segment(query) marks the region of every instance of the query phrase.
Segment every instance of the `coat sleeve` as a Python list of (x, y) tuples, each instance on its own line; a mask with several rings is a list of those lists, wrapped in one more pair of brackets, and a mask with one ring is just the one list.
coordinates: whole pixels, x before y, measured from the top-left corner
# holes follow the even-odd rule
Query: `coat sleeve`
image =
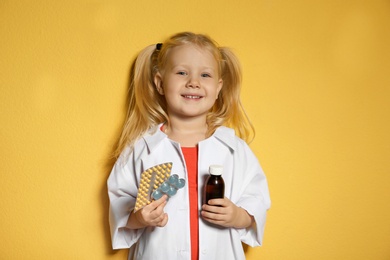
[(121, 156), (115, 164), (107, 181), (108, 192), (110, 204), (109, 209), (109, 219), (112, 243), (113, 249), (130, 248), (140, 237), (144, 230), (142, 229), (133, 230), (126, 228), (127, 223), (130, 213), (134, 209), (138, 188), (138, 179), (136, 173), (136, 168), (134, 160), (134, 154), (130, 154), (129, 156)]
[(235, 165), (240, 165), (240, 169), (234, 169), (238, 172), (244, 173), (244, 181), (240, 191), (241, 195), (236, 205), (246, 210), (250, 215), (254, 217), (255, 222), (251, 227), (244, 229), (238, 229), (241, 237), (241, 241), (253, 247), (262, 245), (267, 210), (269, 209), (271, 204), (268, 186), (266, 177), (256, 157), (247, 145), (244, 145), (237, 159), (242, 162)]

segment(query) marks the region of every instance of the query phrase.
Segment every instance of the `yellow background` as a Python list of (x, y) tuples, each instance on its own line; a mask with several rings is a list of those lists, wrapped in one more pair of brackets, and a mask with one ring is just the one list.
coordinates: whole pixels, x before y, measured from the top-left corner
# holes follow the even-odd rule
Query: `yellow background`
[(251, 146), (259, 158), (268, 177), (273, 204), (268, 216), (263, 247), (247, 249), (247, 259), (297, 260), (306, 259), (390, 259), (390, 8), (390, 2), (386, 0), (361, 1), (357, 0), (300, 0), (290, 1), (270, 0), (248, 1), (219, 0), (181, 1), (109, 1), (87, 0), (57, 1), (1, 0), (0, 5), (0, 134), (1, 141), (0, 179), (0, 259), (126, 259), (126, 251), (111, 251), (108, 223), (108, 202), (105, 183), (113, 162), (110, 157), (124, 119), (129, 69), (137, 52), (147, 45), (159, 42), (174, 33), (186, 30), (209, 34), (221, 44), (232, 47), (240, 58), (244, 73), (243, 102), (257, 130), (257, 136)]

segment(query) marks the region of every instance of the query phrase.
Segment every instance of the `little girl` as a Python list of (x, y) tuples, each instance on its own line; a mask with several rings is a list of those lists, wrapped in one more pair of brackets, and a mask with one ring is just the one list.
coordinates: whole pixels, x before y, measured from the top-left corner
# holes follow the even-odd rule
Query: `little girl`
[[(205, 35), (195, 34), (186, 32), (174, 35), (162, 44), (148, 46), (138, 55), (132, 71), (129, 108), (117, 151), (118, 160), (114, 166), (108, 180), (108, 189), (110, 201), (110, 223), (113, 249), (130, 248), (129, 259), (193, 259), (219, 259), (230, 260), (245, 259), (241, 241), (251, 246), (261, 246), (266, 216), (266, 212), (271, 206), (266, 178), (256, 158), (244, 140), (248, 139), (253, 130), (241, 105), (240, 97), (241, 72), (238, 60), (228, 48), (218, 47), (214, 41)], [(177, 174), (186, 181), (186, 185), (168, 200), (166, 195), (142, 208), (134, 212), (135, 205), (142, 172), (150, 167), (172, 161), (172, 174)], [(203, 189), (210, 165), (223, 165), (223, 176), (225, 183), (225, 199), (213, 199), (202, 205)]]

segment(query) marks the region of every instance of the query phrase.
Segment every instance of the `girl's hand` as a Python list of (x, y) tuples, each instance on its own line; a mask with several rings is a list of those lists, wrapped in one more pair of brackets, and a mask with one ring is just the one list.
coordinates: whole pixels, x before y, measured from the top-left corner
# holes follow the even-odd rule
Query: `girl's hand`
[(246, 228), (250, 226), (254, 221), (253, 217), (247, 213), (247, 211), (237, 206), (226, 197), (222, 199), (213, 199), (208, 201), (208, 204), (203, 204), (201, 214), (204, 220), (217, 225), (225, 227), (242, 228)]
[(146, 206), (134, 213), (131, 213), (129, 219), (127, 227), (131, 229), (136, 229), (146, 227), (148, 226), (163, 227), (167, 224), (168, 220), (168, 215), (164, 212), (164, 208), (167, 203), (167, 195), (164, 196), (157, 200), (152, 202)]

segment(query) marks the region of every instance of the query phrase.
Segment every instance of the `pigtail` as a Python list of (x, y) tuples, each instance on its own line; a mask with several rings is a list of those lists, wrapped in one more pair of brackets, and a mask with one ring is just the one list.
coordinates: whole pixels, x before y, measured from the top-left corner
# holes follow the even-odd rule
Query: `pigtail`
[(130, 147), (131, 151), (135, 141), (148, 131), (152, 127), (162, 122), (166, 121), (167, 116), (166, 115), (163, 108), (165, 100), (157, 93), (154, 82), (154, 76), (157, 71), (157, 58), (158, 52), (155, 45), (152, 45), (147, 47), (140, 52), (131, 68), (129, 89), (128, 96), (128, 109), (126, 118), (118, 144), (117, 148), (114, 155), (118, 157), (126, 147)]
[[(215, 105), (213, 111), (210, 115), (210, 120), (213, 124), (215, 128), (223, 124), (235, 129), (237, 135), (249, 143), (254, 138), (255, 132), (254, 128), (242, 105), (240, 96), (242, 76), (241, 67), (238, 59), (234, 53), (228, 48), (224, 47), (220, 47), (219, 50), (222, 57), (220, 66), (221, 70), (221, 77), (223, 81), (223, 86)], [(215, 117), (211, 115), (215, 113)]]

